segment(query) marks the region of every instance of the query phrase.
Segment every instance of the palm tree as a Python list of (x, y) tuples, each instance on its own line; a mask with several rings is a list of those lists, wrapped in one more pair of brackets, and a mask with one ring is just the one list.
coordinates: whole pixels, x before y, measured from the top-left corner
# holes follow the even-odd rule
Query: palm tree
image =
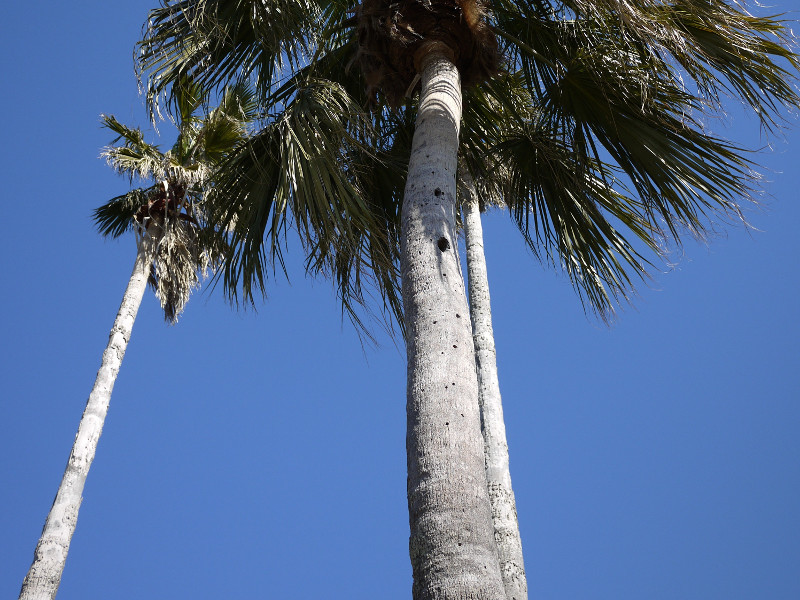
[(479, 390), (479, 402), (484, 443), (484, 453), (486, 476), (499, 562), (507, 598), (527, 598), (527, 582), (515, 498), (511, 481), (508, 447), (498, 376), (496, 352), (492, 323), (490, 296), (484, 248), (479, 196), (474, 182), (466, 171), (461, 203), (465, 241), (469, 304)]
[(251, 96), (243, 86), (225, 91), (219, 106), (202, 119), (194, 115), (207, 98), (196, 85), (185, 80), (176, 92), (178, 138), (173, 147), (165, 153), (144, 141), (141, 131), (124, 126), (112, 116), (102, 116), (103, 124), (119, 136), (102, 154), (119, 174), (151, 182), (148, 188), (133, 190), (110, 201), (95, 211), (95, 221), (102, 235), (116, 237), (131, 229), (136, 234), (137, 252), (133, 270), (112, 328), (97, 376), (80, 423), (65, 472), (35, 551), (33, 563), (23, 582), (19, 598), (27, 600), (53, 599), (57, 593), (73, 533), (75, 529), (84, 486), (97, 446), (107, 412), (112, 391), (147, 283), (152, 285), (164, 311), (165, 319), (174, 323), (182, 311), (191, 292), (200, 282), (199, 276), (220, 259), (219, 238), (206, 231), (203, 203), (204, 187), (214, 165), (244, 137), (246, 123), (252, 115)]
[[(702, 237), (710, 217), (739, 221), (739, 202), (750, 197), (755, 179), (742, 149), (705, 131), (703, 116), (721, 112), (721, 95), (729, 92), (755, 111), (765, 128), (775, 127), (781, 107), (798, 102), (791, 81), (799, 59), (786, 48), (790, 35), (776, 19), (756, 17), (721, 0), (679, 0), (669, 3), (572, 0), (481, 3), (449, 0), (388, 2), (364, 0), (350, 19), (345, 5), (324, 0), (289, 3), (258, 0), (181, 0), (154, 10), (143, 46), (142, 67), (148, 74), (151, 103), (183, 72), (211, 87), (243, 75), (256, 78), (265, 111), (278, 111), (287, 102), (294, 116), (302, 101), (307, 122), (299, 137), (322, 141), (303, 145), (304, 158), (324, 165), (324, 176), (310, 174), (285, 146), (278, 152), (274, 130), (290, 133), (292, 125), (281, 117), (266, 127), (261, 161), (275, 176), (260, 179), (253, 171), (259, 157), (231, 162), (240, 167), (232, 181), (247, 189), (248, 202), (232, 202), (227, 218), (246, 205), (232, 263), (243, 284), (260, 283), (261, 239), (274, 237), (276, 228), (265, 221), (275, 206), (302, 196), (304, 205), (319, 207), (317, 222), (308, 222), (306, 234), (331, 243), (324, 220), (331, 216), (338, 226), (378, 224), (379, 229), (345, 236), (345, 243), (321, 258), (343, 256), (345, 266), (363, 266), (355, 255), (398, 234), (388, 209), (374, 213), (364, 200), (370, 177), (360, 169), (371, 161), (351, 162), (369, 141), (379, 144), (371, 160), (390, 153), (391, 142), (353, 134), (371, 126), (357, 108), (370, 102), (379, 121), (386, 114), (382, 107), (400, 105), (419, 88), (416, 121), (399, 226), (402, 300), (408, 356), (408, 485), (415, 598), (517, 598), (515, 591), (505, 591), (494, 542), (478, 416), (478, 392), (464, 289), (455, 248), (457, 152), (461, 143), (492, 169), (508, 166), (502, 188), (509, 212), (530, 245), (544, 261), (564, 269), (589, 305), (605, 316), (630, 292), (632, 276), (644, 276), (647, 263), (611, 222), (615, 221), (656, 252), (663, 242), (679, 243), (683, 232)], [(349, 62), (361, 68), (366, 99), (354, 102), (353, 74), (336, 68)], [(574, 170), (570, 174), (547, 163), (552, 148), (568, 150)], [(302, 99), (313, 87), (335, 90), (337, 101), (310, 105)], [(536, 111), (520, 110), (517, 97), (505, 88), (510, 77), (519, 81)], [(345, 118), (344, 144), (336, 141), (330, 122)], [(287, 79), (275, 84), (282, 60), (290, 67)], [(258, 181), (279, 182), (288, 178), (294, 185), (256, 187)], [(390, 250), (368, 255), (372, 261), (393, 256)], [(314, 55), (309, 67), (301, 65), (304, 54)], [(500, 77), (500, 54), (508, 75)], [(365, 213), (388, 217), (364, 220)]]

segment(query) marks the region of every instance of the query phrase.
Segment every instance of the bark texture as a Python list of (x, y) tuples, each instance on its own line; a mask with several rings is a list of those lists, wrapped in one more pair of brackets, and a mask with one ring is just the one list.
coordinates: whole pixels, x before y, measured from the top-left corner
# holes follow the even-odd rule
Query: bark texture
[(458, 258), (455, 225), (458, 133), (461, 114), (461, 90), (458, 70), (440, 48), (429, 49), (420, 62), (422, 87), (403, 206), (401, 240), (401, 276), (407, 338), (408, 373), (407, 412), (408, 493), (410, 524), (410, 555), (413, 572), (413, 598), (417, 600), (501, 600), (505, 598), (496, 549), (486, 482), (473, 346), (465, 291)]
[(491, 313), (489, 288), (485, 258), (482, 227), (478, 200), (475, 196), (474, 189), (468, 182), (469, 195), (463, 206), (470, 309), (478, 378), (486, 473), (495, 537), (507, 600), (527, 600), (527, 584), (515, 500), (510, 477), (508, 449), (498, 377)]
[(139, 241), (136, 261), (119, 310), (110, 333), (108, 344), (103, 354), (101, 365), (82, 417), (64, 474), (35, 551), (33, 562), (23, 582), (19, 600), (52, 600), (56, 596), (67, 556), (71, 539), (75, 529), (85, 481), (94, 456), (107, 412), (112, 391), (131, 333), (132, 329), (146, 286), (152, 258), (150, 238)]

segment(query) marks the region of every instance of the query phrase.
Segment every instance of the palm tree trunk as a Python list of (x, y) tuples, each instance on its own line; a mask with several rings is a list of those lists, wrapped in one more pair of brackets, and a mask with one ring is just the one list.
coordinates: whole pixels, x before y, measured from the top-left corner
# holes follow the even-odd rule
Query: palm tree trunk
[(479, 206), (471, 181), (466, 181), (469, 195), (463, 205), (470, 309), (478, 377), (479, 395), (484, 443), (486, 473), (494, 527), (494, 532), (507, 600), (527, 600), (527, 586), (515, 500), (510, 477), (508, 449), (498, 377), (491, 313), (489, 288), (485, 258), (482, 227)]
[(52, 600), (56, 595), (63, 571), (71, 539), (75, 529), (85, 481), (94, 456), (107, 412), (112, 391), (131, 333), (134, 322), (145, 290), (150, 269), (152, 241), (147, 236), (139, 240), (136, 261), (109, 338), (95, 382), (86, 405), (62, 480), (36, 548), (33, 563), (22, 584), (19, 600)]
[(401, 271), (407, 342), (408, 373), (407, 412), (408, 495), (410, 519), (410, 555), (413, 572), (413, 598), (417, 600), (469, 599), (501, 600), (505, 598), (496, 550), (485, 473), (473, 346), (464, 286), (458, 259), (455, 225), (458, 133), (461, 114), (461, 89), (458, 71), (441, 48), (429, 48), (420, 68), (422, 87), (402, 212)]

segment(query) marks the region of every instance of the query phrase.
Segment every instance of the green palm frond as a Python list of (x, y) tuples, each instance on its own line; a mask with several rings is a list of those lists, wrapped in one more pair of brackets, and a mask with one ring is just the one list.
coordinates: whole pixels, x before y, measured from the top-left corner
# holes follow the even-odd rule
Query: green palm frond
[(102, 236), (116, 238), (131, 229), (136, 214), (140, 208), (147, 200), (147, 190), (135, 189), (111, 199), (107, 203), (93, 211), (93, 219), (98, 230)]
[(508, 210), (535, 256), (565, 271), (583, 300), (604, 319), (613, 313), (615, 304), (628, 298), (634, 286), (631, 277), (646, 278), (649, 264), (610, 222), (612, 217), (621, 222), (653, 250), (658, 251), (658, 236), (643, 214), (643, 207), (614, 189), (608, 181), (598, 176), (599, 166), (577, 159), (571, 149), (538, 122), (524, 122), (517, 130), (509, 129), (492, 151), (497, 164), (503, 166), (506, 177), (499, 181)]
[(676, 75), (678, 66), (694, 82), (701, 97), (719, 108), (721, 92), (739, 99), (752, 109), (765, 126), (772, 127), (783, 108), (796, 105), (797, 97), (793, 83), (800, 59), (789, 49), (796, 45), (796, 40), (779, 16), (755, 16), (747, 12), (743, 5), (717, 0), (683, 0), (668, 3), (639, 1), (628, 3), (577, 0), (574, 5), (581, 15), (607, 29), (611, 26), (632, 46), (671, 67)]
[(242, 123), (249, 123), (257, 118), (259, 111), (259, 107), (257, 95), (252, 87), (244, 82), (237, 82), (232, 86), (225, 88), (219, 103), (218, 107), (214, 112), (219, 112), (227, 116), (228, 118), (237, 120)]
[(161, 7), (151, 11), (140, 47), (139, 68), (148, 75), (147, 98), (149, 106), (155, 107), (160, 99), (180, 77), (189, 76), (205, 89), (212, 89), (253, 77), (260, 92), (266, 93), (285, 64), (293, 69), (312, 49), (316, 21), (322, 9), (314, 0), (230, 0), (225, 2), (210, 0), (162, 0)]
[(178, 134), (175, 142), (167, 154), (173, 168), (189, 166), (196, 161), (194, 156), (203, 142), (198, 135), (199, 129), (203, 125), (201, 116), (196, 114), (207, 102), (209, 94), (188, 77), (184, 76), (176, 81), (173, 87), (170, 115), (171, 119), (178, 130)]
[[(617, 71), (644, 65), (651, 73), (650, 84), (665, 82), (673, 86), (690, 86), (707, 107), (721, 108), (721, 92), (727, 92), (745, 102), (767, 126), (774, 124), (782, 109), (798, 104), (795, 83), (800, 60), (792, 50), (796, 42), (786, 24), (777, 17), (755, 17), (737, 5), (721, 0), (678, 0), (670, 3), (639, 0), (620, 2), (613, 0), (569, 0), (563, 3), (535, 0), (501, 1), (493, 3), (495, 30), (504, 43), (511, 70), (520, 69), (526, 76), (528, 87), (542, 94), (559, 79), (566, 67), (585, 56), (594, 62), (602, 55), (604, 67)], [(602, 78), (604, 71), (595, 74)]]
[(254, 121), (257, 115), (257, 105), (253, 91), (242, 83), (230, 88), (226, 89), (222, 95), (219, 106), (210, 112), (203, 120), (202, 128), (198, 131), (196, 144), (202, 151), (202, 162), (215, 164), (222, 160), (229, 152), (243, 141), (248, 136), (248, 124)]
[[(594, 189), (580, 191), (581, 178), (572, 182), (576, 203), (593, 205), (655, 251), (680, 243), (684, 232), (702, 238), (716, 221), (743, 223), (740, 205), (752, 199), (759, 181), (748, 151), (708, 132), (705, 120), (723, 115), (722, 96), (727, 93), (741, 99), (769, 129), (777, 122), (785, 108), (799, 103), (794, 86), (798, 59), (790, 49), (792, 41), (787, 30), (775, 18), (756, 18), (718, 0), (681, 0), (669, 3), (599, 1), (557, 3), (527, 0), (494, 3), (496, 30), (506, 44), (510, 66), (516, 66), (529, 100), (520, 104), (508, 82), (493, 81), (487, 86), (495, 101), (492, 108), (506, 127), (531, 119), (519, 106), (531, 106), (540, 130), (574, 156), (572, 170)], [(532, 237), (520, 217), (529, 218), (526, 211), (513, 213), (530, 243), (559, 250), (564, 266), (585, 264), (574, 252), (587, 252), (589, 272), (599, 274), (611, 291), (628, 283), (622, 268), (641, 275), (645, 266), (616, 230), (612, 231), (593, 212), (579, 219), (566, 198), (551, 205), (529, 194), (529, 210), (539, 214), (532, 229), (539, 233), (548, 222), (556, 244), (549, 247), (547, 230)], [(500, 153), (491, 164), (515, 165), (511, 172), (521, 181), (521, 166), (509, 153), (525, 157), (537, 144), (522, 129), (488, 151)], [(545, 163), (528, 165), (544, 183), (554, 176), (549, 196), (557, 199), (557, 190), (571, 182), (557, 177), (543, 147), (536, 151)], [(603, 314), (610, 306), (602, 296), (584, 287), (593, 280), (579, 272), (574, 281)], [(493, 136), (491, 114), (481, 115), (483, 128), (475, 138), (475, 145)], [(600, 261), (603, 245), (617, 254), (619, 264), (608, 256)], [(507, 196), (525, 198), (525, 186), (515, 185), (516, 191)], [(572, 221), (573, 233), (558, 231)], [(582, 238), (576, 233), (585, 225)]]
[(464, 112), (465, 130), (461, 142), (461, 162), (474, 184), (462, 187), (461, 194), (474, 194), (476, 188), (481, 206), (496, 205), (508, 211), (535, 256), (543, 262), (566, 272), (585, 305), (607, 320), (613, 313), (615, 304), (628, 299), (634, 287), (632, 278), (646, 279), (649, 264), (610, 222), (622, 223), (653, 250), (658, 251), (661, 237), (647, 222), (642, 205), (617, 191), (618, 182), (610, 176), (614, 168), (574, 152), (574, 146), (546, 119), (542, 109), (532, 107), (519, 75), (510, 75), (495, 83), (465, 95)]
[(144, 141), (144, 136), (140, 129), (130, 128), (118, 122), (113, 115), (101, 115), (102, 125), (118, 135), (111, 143), (101, 151), (101, 155), (116, 172), (127, 177), (131, 180), (135, 177), (143, 179), (160, 178), (164, 176), (164, 155), (159, 148)]
[(372, 114), (375, 127), (377, 148), (368, 150), (354, 146), (347, 160), (360, 175), (360, 187), (365, 198), (369, 199), (372, 218), (360, 228), (353, 228), (354, 233), (361, 236), (364, 242), (356, 254), (348, 246), (337, 251), (334, 272), (344, 309), (354, 322), (359, 323), (355, 309), (371, 306), (371, 297), (363, 293), (364, 286), (358, 285), (364, 280), (370, 281), (366, 289), (376, 291), (382, 310), (383, 323), (397, 326), (404, 336), (404, 325), (399, 276), (400, 218), (415, 117), (415, 110)]
[(172, 101), (172, 114), (174, 114), (177, 120), (176, 125), (184, 128), (193, 125), (200, 120), (194, 114), (207, 102), (210, 91), (203, 87), (195, 80), (183, 73), (175, 82), (173, 86)]
[(598, 79), (584, 58), (576, 64), (570, 64), (558, 84), (549, 91), (542, 111), (554, 130), (561, 131), (580, 155), (599, 157), (597, 146), (602, 147), (629, 178), (654, 222), (662, 220), (676, 241), (683, 229), (702, 237), (705, 219), (738, 217), (738, 202), (749, 198), (754, 175), (744, 150), (704, 132), (699, 117), (703, 108), (699, 101), (681, 89), (662, 81), (659, 85), (632, 77)]
[(369, 221), (370, 209), (359, 187), (361, 173), (340, 159), (357, 148), (367, 152), (369, 148), (370, 125), (366, 115), (338, 85), (322, 80), (311, 80), (307, 87), (298, 90), (284, 112), (243, 144), (224, 164), (213, 191), (220, 227), (230, 231), (235, 250), (226, 264), (225, 283), (234, 294), (240, 289), (245, 299), (251, 300), (255, 289), (264, 290), (267, 262), (281, 261), (281, 237), (287, 228), (290, 217), (305, 243), (317, 243), (318, 252), (309, 260), (313, 269), (327, 264), (329, 249), (350, 244), (357, 246), (353, 238), (355, 223)]

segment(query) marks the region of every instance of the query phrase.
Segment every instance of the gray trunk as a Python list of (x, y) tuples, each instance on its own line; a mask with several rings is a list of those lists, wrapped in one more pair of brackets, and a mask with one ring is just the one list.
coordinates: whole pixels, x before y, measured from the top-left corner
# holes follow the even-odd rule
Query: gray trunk
[(479, 399), (481, 411), (487, 480), (496, 540), (504, 586), (507, 600), (527, 600), (527, 586), (515, 500), (510, 477), (508, 450), (499, 385), (491, 315), (490, 298), (479, 205), (471, 182), (467, 181), (468, 196), (463, 204), (470, 310), (479, 386)]
[(33, 563), (23, 582), (19, 600), (50, 600), (55, 598), (59, 586), (71, 539), (75, 529), (85, 481), (94, 456), (107, 412), (112, 391), (131, 333), (135, 318), (145, 290), (151, 262), (151, 241), (147, 238), (139, 241), (136, 261), (119, 310), (110, 333), (108, 344), (103, 354), (101, 365), (82, 417), (64, 474), (35, 551)]
[(410, 555), (413, 572), (413, 596), (415, 600), (503, 600), (505, 596), (498, 561), (486, 484), (473, 345), (465, 292), (458, 259), (455, 225), (456, 197), (456, 160), (461, 109), (461, 90), (458, 69), (440, 52), (430, 52), (421, 62), (422, 88), (402, 212), (401, 273), (407, 337), (408, 378), (407, 407), (408, 496), (410, 520)]

